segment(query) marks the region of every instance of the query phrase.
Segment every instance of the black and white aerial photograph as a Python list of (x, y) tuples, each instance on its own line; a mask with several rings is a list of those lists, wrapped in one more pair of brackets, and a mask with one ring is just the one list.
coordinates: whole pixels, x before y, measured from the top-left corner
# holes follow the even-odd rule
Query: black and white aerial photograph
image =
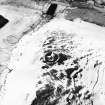
[(0, 105), (105, 105), (105, 0), (0, 0)]

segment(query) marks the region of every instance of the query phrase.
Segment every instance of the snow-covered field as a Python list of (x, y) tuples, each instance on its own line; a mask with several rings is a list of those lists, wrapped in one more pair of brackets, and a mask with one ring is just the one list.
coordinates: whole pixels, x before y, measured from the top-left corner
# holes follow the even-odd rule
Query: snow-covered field
[[(21, 8), (20, 8), (12, 6), (4, 5), (0, 5), (0, 15), (4, 16), (5, 18), (9, 20), (8, 24), (4, 25), (6, 26), (0, 29), (0, 64), (3, 63), (1, 64), (5, 64), (5, 63), (7, 60), (8, 59), (9, 61), (9, 56), (11, 52), (11, 51), (21, 38), (23, 36), (28, 33), (29, 33), (30, 29), (31, 31), (31, 26), (32, 26), (34, 22), (37, 25), (39, 21), (40, 17), (40, 11), (29, 9), (23, 8), (25, 7)], [(3, 55), (2, 53), (3, 51)], [(5, 57), (6, 55), (7, 57)], [(6, 59), (4, 58), (8, 58)]]
[(104, 105), (105, 101), (105, 88), (104, 90), (105, 84), (105, 79), (104, 75), (105, 61), (104, 59), (105, 55), (105, 47), (104, 49), (105, 41), (105, 28), (86, 22), (84, 22), (79, 19), (72, 21), (67, 20), (63, 19), (58, 19), (56, 18), (50, 22), (46, 24), (37, 31), (30, 34), (25, 35), (19, 42), (12, 52), (12, 55), (8, 67), (11, 71), (6, 78), (5, 84), (2, 90), (3, 94), (0, 101), (0, 105), (57, 105)]
[[(34, 28), (36, 27), (40, 20), (40, 11), (36, 10), (34, 10), (22, 7), (20, 8), (12, 6), (6, 5), (1, 5), (0, 3), (0, 15), (1, 15), (5, 18), (9, 20), (9, 21), (5, 26), (0, 29), (0, 91), (2, 90), (2, 87), (5, 81), (6, 77), (6, 76), (8, 73), (9, 72), (8, 63), (10, 60), (12, 51), (16, 46), (16, 45), (18, 42), (23, 36), (33, 30), (32, 29), (31, 25), (32, 27), (34, 22)], [(0, 92), (0, 94), (1, 96), (2, 92)]]

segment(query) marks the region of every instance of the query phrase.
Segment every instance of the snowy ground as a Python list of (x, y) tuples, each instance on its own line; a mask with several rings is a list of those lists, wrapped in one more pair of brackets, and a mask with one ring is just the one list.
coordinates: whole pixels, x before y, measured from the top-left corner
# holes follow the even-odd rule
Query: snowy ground
[[(4, 26), (6, 27), (1, 28), (0, 31), (0, 73), (2, 72), (4, 68), (7, 68), (8, 62), (10, 60), (11, 52), (12, 50), (21, 38), (23, 36), (33, 29), (30, 27), (34, 24), (33, 23), (37, 25), (40, 20), (40, 11), (36, 10), (34, 10), (22, 7), (20, 8), (12, 6), (6, 5), (0, 5), (0, 15), (1, 15), (8, 19), (10, 21)], [(35, 28), (35, 25), (34, 26)]]
[(6, 75), (7, 75), (9, 71), (8, 67), (8, 63), (10, 59), (11, 55), (11, 53), (14, 47), (16, 47), (16, 45), (21, 38), (26, 34), (30, 32), (32, 30), (31, 26), (32, 26), (34, 22), (34, 29), (36, 24), (37, 27), (37, 25), (40, 21), (40, 11), (27, 8), (21, 7), (21, 8), (13, 6), (7, 5), (1, 5), (0, 3), (0, 15), (1, 15), (8, 19), (9, 21), (6, 25), (6, 26), (0, 29), (0, 91), (1, 89), (1, 88), (5, 81)]
[[(79, 18), (73, 21), (69, 21), (64, 19), (55, 19), (50, 22), (46, 24), (41, 28), (37, 31), (33, 33), (25, 35), (19, 42), (16, 47), (13, 51), (8, 68), (12, 70), (10, 73), (8, 73), (3, 92), (5, 94), (1, 97), (0, 105), (32, 105), (50, 105), (55, 103), (55, 105), (70, 105), (68, 104), (75, 105), (104, 105), (105, 95), (104, 97), (105, 92), (104, 85), (105, 87), (104, 78), (104, 73), (105, 63), (104, 56), (105, 50), (104, 46), (105, 42), (105, 28), (96, 25), (81, 21)], [(55, 70), (56, 73), (50, 72)], [(32, 104), (30, 103), (34, 100)], [(57, 56), (58, 58), (54, 57)], [(49, 56), (46, 55), (49, 54)]]

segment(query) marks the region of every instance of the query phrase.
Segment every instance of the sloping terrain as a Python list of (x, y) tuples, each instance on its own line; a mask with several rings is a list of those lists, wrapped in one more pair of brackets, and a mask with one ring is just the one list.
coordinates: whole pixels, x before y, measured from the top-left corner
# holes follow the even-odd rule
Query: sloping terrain
[(1, 105), (38, 105), (75, 105), (104, 105), (104, 85), (105, 87), (104, 78), (104, 73), (105, 63), (104, 59), (105, 55), (104, 54), (105, 50), (104, 46), (105, 42), (104, 41), (104, 37), (105, 29), (99, 26), (78, 20), (78, 19), (72, 22), (64, 19), (59, 20), (55, 18), (54, 20), (45, 25), (37, 31), (30, 35), (28, 34), (22, 38), (15, 49), (13, 50), (10, 62), (8, 68), (12, 70), (7, 76), (7, 80), (5, 84), (4, 96), (2, 98)]
[[(2, 87), (5, 81), (6, 75), (7, 75), (9, 71), (8, 67), (8, 63), (10, 60), (12, 54), (12, 50), (16, 47), (16, 45), (22, 37), (28, 33), (33, 30), (33, 29), (35, 27), (36, 27), (38, 23), (39, 25), (40, 19), (40, 11), (36, 10), (36, 11), (34, 10), (22, 7), (21, 8), (9, 5), (0, 5), (0, 15), (6, 19), (8, 19), (8, 23), (4, 26), (0, 28), (0, 92), (2, 89)], [(32, 26), (34, 26), (34, 27), (32, 28)]]
[[(40, 17), (40, 12), (36, 10), (37, 11), (32, 11), (31, 9), (23, 8), (19, 8), (12, 6), (1, 5), (0, 8), (0, 15), (6, 19), (8, 19), (8, 22), (4, 27), (0, 28), (0, 64), (3, 65), (7, 65), (8, 60), (9, 61), (11, 53), (12, 50), (21, 38), (23, 36), (32, 30), (31, 25), (32, 27), (33, 23), (37, 25), (40, 20), (39, 21)], [(3, 22), (2, 19), (1, 21)], [(34, 26), (35, 28), (35, 25)]]
[(105, 78), (104, 74), (105, 62), (104, 58), (105, 56), (105, 47), (104, 49), (105, 41), (105, 18), (104, 9), (97, 10), (92, 8), (75, 8), (76, 4), (73, 8), (67, 6), (63, 3), (59, 4), (61, 2), (52, 2), (57, 3), (55, 13), (51, 16), (52, 13), (46, 14), (46, 9), (51, 4), (47, 2), (44, 9), (44, 4), (39, 2), (38, 2), (36, 6), (34, 0), (31, 2), (28, 0), (24, 1), (16, 0), (6, 0), (0, 3), (0, 14), (6, 19), (8, 19), (8, 23), (0, 29), (0, 105), (104, 105), (105, 101)]

